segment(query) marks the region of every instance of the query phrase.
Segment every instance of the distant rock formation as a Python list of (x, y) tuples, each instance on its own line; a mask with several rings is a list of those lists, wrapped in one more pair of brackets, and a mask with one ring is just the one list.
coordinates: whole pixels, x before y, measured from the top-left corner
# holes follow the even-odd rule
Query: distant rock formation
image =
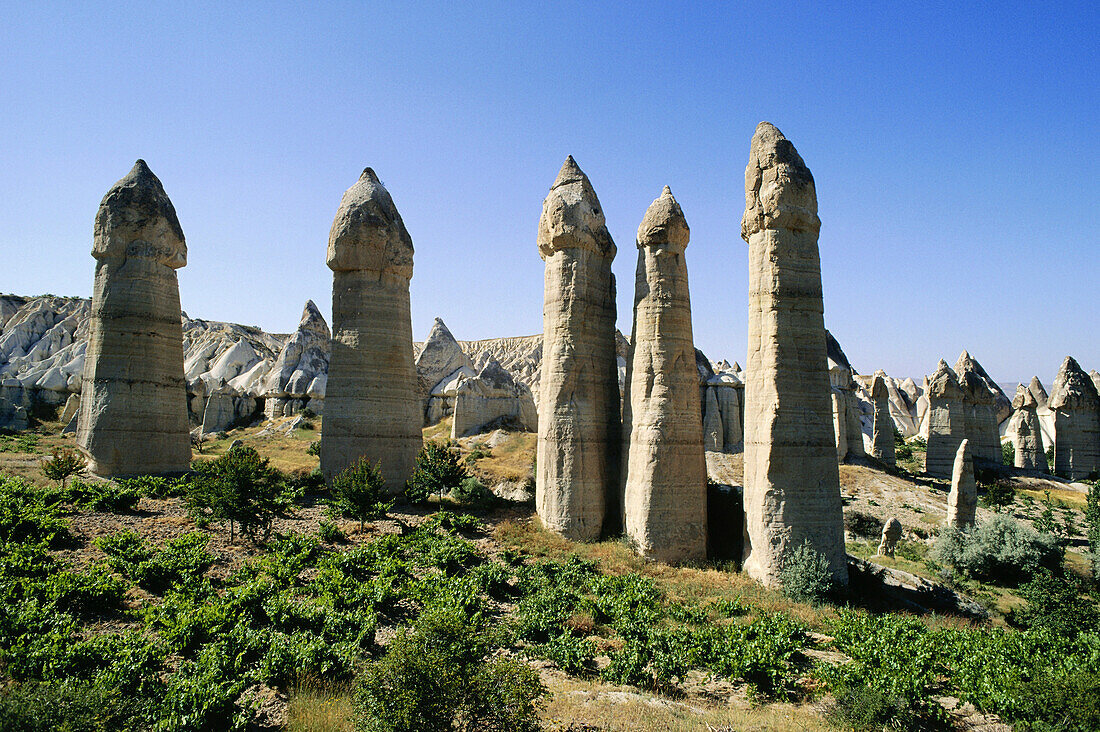
[(997, 385), (990, 386), (991, 381), (979, 363), (964, 350), (955, 365), (954, 371), (963, 391), (965, 418), (965, 434), (970, 443), (970, 447), (974, 460), (980, 465), (999, 465), (1003, 462), (999, 435), (999, 424), (1011, 414), (1011, 406), (1006, 397), (1007, 408), (1002, 411), (999, 398), (1003, 393)]
[(363, 456), (380, 464), (390, 492), (398, 492), (414, 470), (416, 456), (421, 447), (423, 414), (416, 394), (417, 378), (413, 357), (409, 286), (413, 271), (413, 244), (393, 200), (372, 169), (366, 168), (357, 182), (345, 192), (331, 228), (326, 261), (333, 273), (333, 334), (320, 453), (321, 470), (328, 481)]
[(176, 269), (185, 266), (187, 253), (184, 235), (173, 206), (159, 181), (143, 160), (138, 160), (129, 174), (116, 183), (103, 198), (96, 215), (92, 256), (97, 260), (87, 348), (84, 363), (78, 443), (89, 457), (89, 471), (103, 477), (170, 474), (187, 472), (191, 455), (186, 403), (179, 293)]
[(703, 391), (706, 395), (703, 422), (703, 440), (706, 451), (719, 452), (724, 451), (724, 441), (725, 429), (717, 396), (716, 390), (707, 388)]
[(1037, 471), (1045, 473), (1048, 469), (1043, 438), (1037, 410), (1038, 406), (1032, 392), (1021, 383), (1012, 404), (1015, 410), (1005, 431), (1014, 446), (1014, 466), (1018, 468)]
[(966, 421), (963, 390), (954, 373), (945, 361), (941, 360), (936, 371), (930, 379), (927, 392), (929, 397), (926, 472), (933, 477), (946, 478), (951, 476), (953, 467), (960, 443), (966, 438)]
[(1038, 376), (1033, 376), (1028, 386), (1029, 390), (1036, 401), (1038, 408), (1047, 407), (1049, 397)]
[(878, 459), (890, 465), (895, 465), (894, 423), (890, 411), (890, 397), (886, 382), (885, 372), (877, 371), (874, 376), (872, 390), (872, 396), (875, 408), (873, 425), (872, 448), (872, 455)]
[(442, 380), (462, 368), (473, 369), (473, 364), (442, 320), (437, 317), (415, 360), (420, 392), (422, 396), (428, 395)]
[(742, 237), (749, 243), (749, 340), (745, 395), (744, 501), (746, 516), (744, 570), (768, 586), (780, 585), (780, 572), (787, 555), (805, 542), (827, 559), (835, 581), (848, 582), (835, 438), (833, 432), (818, 246), (820, 223), (813, 177), (794, 147), (772, 124), (761, 122), (753, 137), (745, 176), (746, 207), (742, 221)]
[(891, 517), (883, 526), (880, 544), (876, 552), (878, 556), (894, 557), (897, 543), (901, 538), (903, 531), (902, 523), (895, 517)]
[(490, 359), (475, 376), (465, 376), (463, 365), (455, 374), (462, 374), (455, 385), (452, 430), (451, 435), (453, 439), (482, 432), (489, 426), (502, 420), (528, 431), (535, 431), (537, 427), (537, 415), (534, 401), (529, 389), (518, 381), (495, 360)]
[(570, 156), (564, 163), (544, 202), (538, 230), (538, 251), (545, 264), (543, 358), (541, 379), (536, 469), (536, 509), (546, 528), (574, 540), (595, 540), (601, 535), (607, 521), (614, 526), (619, 523), (620, 398), (615, 333), (615, 284), (611, 266), (616, 252), (599, 200), (587, 177)]
[[(672, 563), (707, 559), (707, 477), (699, 399), (699, 377), (695, 362), (685, 248), (689, 240), (689, 228), (680, 207), (667, 186), (647, 210), (637, 233), (638, 259), (635, 288), (633, 327), (623, 412), (624, 498), (624, 530), (634, 547), (645, 556)], [(719, 440), (725, 437), (719, 420)]]
[[(306, 303), (297, 329), (278, 352), (262, 383), (262, 393), (266, 399), (265, 412), (268, 417), (288, 416), (307, 408), (316, 414), (324, 414), (324, 400), (326, 395), (331, 348), (331, 336), (328, 325), (311, 299)], [(264, 370), (255, 368), (257, 380), (261, 377)], [(247, 374), (242, 380), (247, 384), (250, 378)]]
[(1060, 368), (1053, 385), (1048, 404), (1054, 415), (1054, 473), (1073, 480), (1088, 479), (1094, 472), (1100, 471), (1100, 395), (1091, 379), (1072, 357), (1067, 356)]
[(953, 462), (951, 488), (948, 498), (947, 525), (960, 529), (967, 529), (975, 524), (977, 501), (977, 493), (973, 462), (968, 439), (962, 439)]
[(859, 460), (867, 456), (864, 442), (860, 403), (856, 395), (855, 371), (848, 360), (839, 343), (830, 332), (826, 330), (826, 348), (831, 390), (831, 401), (834, 438), (838, 460)]

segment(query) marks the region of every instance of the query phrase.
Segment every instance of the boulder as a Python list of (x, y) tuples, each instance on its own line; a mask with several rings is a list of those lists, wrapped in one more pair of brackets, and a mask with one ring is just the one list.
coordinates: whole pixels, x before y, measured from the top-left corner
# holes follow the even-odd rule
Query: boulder
[(880, 544), (876, 553), (881, 556), (894, 557), (896, 546), (902, 535), (903, 527), (899, 520), (892, 516), (883, 526)]

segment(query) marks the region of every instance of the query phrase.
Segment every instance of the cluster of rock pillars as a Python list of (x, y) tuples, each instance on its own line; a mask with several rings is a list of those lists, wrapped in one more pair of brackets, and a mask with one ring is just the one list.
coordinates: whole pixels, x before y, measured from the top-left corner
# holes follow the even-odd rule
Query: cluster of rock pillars
[[(545, 263), (543, 356), (537, 415), (536, 509), (546, 528), (577, 541), (624, 533), (640, 554), (666, 562), (703, 560), (717, 534), (742, 534), (744, 571), (769, 586), (777, 585), (787, 552), (806, 542), (827, 559), (835, 581), (846, 583), (847, 570), (837, 456), (842, 426), (830, 381), (818, 246), (819, 222), (814, 178), (793, 145), (773, 125), (762, 121), (752, 138), (745, 178), (746, 204), (740, 231), (749, 248), (749, 343), (741, 419), (722, 426), (720, 414), (738, 414), (739, 404), (719, 406), (715, 389), (699, 389), (685, 256), (691, 230), (668, 186), (651, 204), (638, 227), (633, 326), (621, 398), (617, 365), (615, 283), (611, 265), (617, 251), (593, 186), (571, 156), (566, 160), (543, 203), (536, 248)], [(104, 477), (185, 472), (190, 458), (177, 269), (186, 265), (186, 243), (175, 210), (158, 179), (142, 160), (106, 194), (96, 214), (93, 249), (96, 273), (77, 434), (92, 472)], [(409, 285), (413, 272), (413, 242), (389, 193), (370, 167), (343, 196), (330, 232), (326, 262), (333, 272), (333, 322), (320, 456), (322, 473), (329, 479), (363, 456), (380, 464), (391, 490), (398, 492), (411, 473), (422, 442), (423, 397), (412, 350)], [(974, 460), (1000, 461), (997, 412), (984, 371), (965, 354), (953, 372), (943, 361), (925, 391), (929, 401), (928, 473), (953, 477), (948, 522), (965, 527), (975, 519)], [(1090, 377), (1067, 358), (1051, 398), (1021, 385), (1010, 424), (1019, 467), (1046, 466), (1037, 408), (1048, 407), (1058, 421), (1056, 463), (1072, 475), (1100, 468), (1100, 397)], [(718, 524), (709, 513), (704, 449), (744, 439), (744, 508)], [(885, 374), (878, 373), (871, 384), (874, 410), (870, 451), (878, 460), (894, 463), (894, 424)], [(886, 552), (901, 530), (895, 519), (883, 533)], [(863, 453), (858, 421), (851, 440), (853, 452)], [(720, 398), (737, 400), (736, 390), (726, 389)]]

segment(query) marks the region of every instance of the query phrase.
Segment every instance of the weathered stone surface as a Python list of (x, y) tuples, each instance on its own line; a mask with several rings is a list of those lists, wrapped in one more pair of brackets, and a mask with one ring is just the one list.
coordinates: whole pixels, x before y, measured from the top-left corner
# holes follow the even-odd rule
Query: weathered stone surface
[(271, 409), (272, 412), (286, 413), (285, 406), (290, 405), (290, 413), (307, 408), (317, 414), (323, 414), (327, 386), (332, 338), (328, 325), (312, 300), (306, 302), (298, 327), (278, 352), (270, 366), (259, 365), (230, 381), (229, 387), (245, 395), (253, 396), (258, 389), (250, 386), (263, 377), (261, 394), (276, 406), (283, 404), (285, 409)]
[(877, 551), (878, 555), (883, 556), (894, 557), (896, 546), (902, 535), (903, 527), (899, 520), (895, 517), (891, 517), (884, 525), (882, 532), (880, 544)]
[(929, 398), (927, 450), (926, 457), (926, 473), (936, 477), (945, 478), (951, 475), (959, 445), (966, 437), (966, 422), (964, 404), (964, 393), (954, 373), (945, 361), (941, 360), (936, 371), (930, 379), (927, 392)]
[[(689, 229), (681, 209), (667, 186), (647, 210), (637, 234), (638, 257), (633, 326), (623, 414), (624, 486), (624, 533), (643, 555), (670, 563), (707, 559), (707, 477), (699, 399), (699, 377), (695, 362), (685, 249), (689, 239)], [(719, 410), (714, 390), (708, 388), (708, 404)], [(725, 438), (720, 419), (718, 440)]]
[(884, 372), (879, 371), (875, 373), (872, 388), (872, 397), (875, 409), (874, 413), (872, 437), (872, 455), (892, 466), (896, 463), (894, 437), (894, 422), (891, 415), (889, 393), (886, 383), (886, 376)]
[(834, 439), (839, 460), (860, 460), (866, 456), (863, 435), (860, 406), (855, 394), (856, 385), (854, 379), (855, 372), (837, 340), (826, 329), (826, 351), (832, 397), (831, 403), (833, 414)]
[(565, 162), (544, 202), (538, 230), (538, 251), (545, 263), (543, 361), (540, 381), (536, 479), (536, 511), (547, 528), (575, 541), (598, 539), (607, 520), (608, 528), (619, 524), (619, 461), (621, 433), (615, 327), (615, 284), (611, 266), (616, 250), (599, 201), (587, 177), (570, 156)]
[[(996, 393), (990, 387), (988, 377), (981, 365), (964, 350), (956, 363), (954, 371), (964, 394), (965, 434), (970, 443), (972, 455), (979, 465), (999, 465), (1003, 461), (999, 437), (1000, 411), (999, 397), (1003, 397), (1000, 387), (996, 386)], [(1005, 419), (1011, 414), (1011, 404), (1004, 398)]]
[(830, 394), (834, 434), (834, 442), (838, 460), (843, 461), (848, 455), (848, 419), (847, 415), (848, 401), (844, 392), (833, 388)]
[(749, 339), (745, 394), (745, 443), (744, 470), (746, 525), (744, 570), (768, 586), (778, 586), (781, 568), (789, 552), (806, 542), (827, 558), (835, 580), (847, 583), (847, 570), (835, 438), (833, 433), (818, 246), (820, 223), (813, 177), (792, 144), (772, 125), (763, 121), (754, 132), (746, 174), (746, 207), (742, 221), (742, 237), (749, 243)]
[(182, 324), (176, 269), (186, 265), (186, 243), (176, 213), (159, 180), (140, 159), (129, 173), (104, 196), (96, 215), (92, 253), (96, 266), (88, 342), (84, 363), (78, 443), (89, 456), (89, 471), (103, 477), (181, 473), (188, 470), (191, 455), (183, 365)]
[(1100, 471), (1100, 395), (1092, 381), (1073, 358), (1067, 356), (1058, 372), (1047, 404), (1054, 416), (1054, 471), (1057, 475), (1076, 480), (1088, 478), (1094, 471)]
[(703, 421), (703, 436), (705, 451), (722, 452), (724, 447), (724, 439), (725, 429), (715, 389), (709, 387), (705, 389), (706, 399)]
[(1033, 376), (1028, 386), (1029, 391), (1031, 392), (1036, 401), (1038, 408), (1043, 408), (1048, 406), (1049, 397), (1043, 385), (1037, 376)]
[(1093, 383), (1095, 388), (1100, 392), (1100, 371), (1094, 369), (1089, 372), (1089, 376)]
[(439, 382), (463, 367), (473, 369), (473, 364), (444, 323), (441, 318), (436, 318), (430, 331), (415, 361), (421, 395), (429, 395)]
[(380, 463), (390, 491), (399, 491), (412, 472), (422, 442), (421, 427), (423, 416), (416, 394), (417, 380), (413, 357), (409, 289), (413, 268), (413, 243), (391, 197), (372, 169), (366, 168), (357, 183), (345, 192), (330, 232), (327, 263), (333, 271), (333, 334), (320, 453), (321, 470), (329, 480), (361, 457)]
[[(495, 360), (490, 360), (476, 376), (461, 378), (455, 390), (452, 429), (451, 435), (453, 439), (481, 432), (489, 425), (499, 420), (506, 419), (522, 429), (533, 431), (537, 428), (537, 416), (534, 401), (530, 391), (526, 386), (518, 382)], [(466, 367), (460, 367), (459, 374)]]
[(951, 488), (948, 498), (947, 525), (960, 529), (965, 529), (974, 525), (977, 505), (977, 492), (974, 471), (974, 467), (968, 440), (963, 438), (959, 446), (953, 463)]
[(722, 418), (723, 434), (723, 452), (737, 452), (741, 450), (743, 445), (743, 432), (741, 422), (741, 412), (739, 392), (740, 388), (732, 385), (720, 384), (712, 384), (710, 388), (714, 391)]
[(1012, 442), (1015, 454), (1014, 466), (1021, 469), (1034, 470), (1045, 473), (1048, 469), (1040, 422), (1037, 413), (1038, 404), (1030, 390), (1020, 383), (1013, 401), (1014, 412), (1006, 428), (1006, 434)]

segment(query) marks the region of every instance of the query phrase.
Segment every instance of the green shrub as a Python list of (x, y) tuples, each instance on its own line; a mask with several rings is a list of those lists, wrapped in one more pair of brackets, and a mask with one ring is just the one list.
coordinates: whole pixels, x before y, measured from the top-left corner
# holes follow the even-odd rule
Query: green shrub
[(1015, 465), (1015, 448), (1013, 443), (1010, 439), (1002, 442), (1002, 461), (1003, 465), (1011, 467)]
[(992, 482), (979, 487), (984, 488), (984, 493), (982, 501), (986, 507), (997, 512), (1006, 507), (1012, 505), (1015, 499), (1015, 492), (1011, 485), (995, 480)]
[(208, 537), (199, 532), (187, 533), (166, 541), (159, 550), (149, 548), (142, 537), (133, 531), (127, 530), (112, 535), (96, 538), (95, 543), (108, 556), (108, 564), (116, 571), (150, 592), (161, 592), (170, 587), (188, 584), (200, 580), (207, 569), (213, 564), (214, 558), (206, 549)]
[(835, 585), (827, 558), (821, 553), (815, 550), (808, 540), (786, 555), (780, 574), (780, 581), (784, 594), (797, 601), (818, 604), (825, 601), (834, 591)]
[(868, 513), (856, 510), (845, 510), (843, 516), (845, 530), (859, 537), (871, 539), (878, 539), (881, 535), (883, 524), (882, 520)]
[(191, 479), (186, 495), (189, 508), (200, 520), (208, 513), (213, 519), (229, 521), (231, 542), (234, 538), (234, 527), (239, 526), (242, 533), (254, 539), (260, 534), (266, 539), (270, 534), (273, 519), (287, 510), (296, 498), (296, 492), (286, 485), (280, 473), (275, 469), (251, 447), (238, 447), (210, 462), (193, 464), (196, 471)]
[(30, 682), (6, 685), (0, 689), (0, 729), (24, 732), (125, 732), (143, 728), (136, 707), (136, 700), (124, 698), (119, 689), (106, 684), (66, 680), (52, 683)]
[(828, 710), (827, 719), (838, 727), (859, 732), (878, 732), (889, 729), (898, 729), (903, 721), (914, 721), (906, 700), (860, 683), (849, 686), (842, 686), (834, 691), (834, 705)]
[(138, 495), (159, 499), (182, 495), (184, 484), (178, 480), (161, 476), (139, 476), (132, 478), (121, 478), (114, 481), (118, 486), (128, 489)]
[(386, 480), (381, 471), (380, 464), (374, 465), (364, 456), (333, 478), (330, 490), (332, 494), (330, 505), (335, 511), (345, 516), (359, 521), (361, 531), (366, 521), (381, 518), (392, 508), (393, 503), (383, 501), (386, 484)]
[(471, 476), (466, 478), (457, 486), (451, 490), (450, 496), (461, 504), (474, 505), (485, 505), (492, 502), (494, 497), (490, 490), (485, 486), (475, 477)]
[(488, 658), (493, 643), (477, 622), (454, 609), (423, 614), (412, 630), (399, 632), (382, 659), (368, 665), (359, 680), (356, 693), (356, 727), (363, 732), (417, 732), (421, 730), (458, 730), (464, 732), (534, 732), (540, 728), (538, 713), (545, 690), (534, 669), (510, 659)]
[(1083, 629), (1100, 628), (1100, 611), (1095, 600), (1089, 596), (1084, 582), (1070, 575), (1058, 577), (1046, 570), (1041, 570), (1027, 583), (1020, 587), (1020, 594), (1028, 603), (1012, 615), (1013, 622), (1030, 629), (1044, 630), (1066, 638), (1075, 638)]
[(77, 479), (70, 484), (65, 494), (70, 502), (77, 507), (92, 511), (118, 513), (133, 511), (142, 496), (142, 488), (131, 483), (103, 481), (88, 482)]
[(428, 496), (435, 494), (442, 496), (452, 489), (459, 486), (469, 475), (459, 461), (458, 453), (451, 448), (428, 441), (423, 447), (417, 456), (415, 469), (405, 489), (405, 497), (414, 504), (424, 502)]
[(318, 456), (319, 458), (320, 453), (320, 449), (321, 441), (317, 440), (310, 444), (306, 451), (308, 455)]
[(1071, 732), (1100, 730), (1100, 672), (1078, 670), (1065, 674), (1047, 674), (1021, 683), (1013, 690), (1018, 710), (1011, 716), (1015, 729), (1025, 732)]
[(347, 538), (337, 525), (336, 523), (327, 519), (322, 519), (318, 525), (317, 535), (321, 541), (329, 543), (340, 543), (345, 542)]
[(0, 475), (0, 542), (44, 542), (55, 546), (69, 537), (68, 521), (61, 517), (61, 506), (45, 492), (23, 479)]
[(1062, 549), (1055, 538), (1049, 535), (1043, 535), (1005, 515), (998, 514), (975, 527), (964, 531), (948, 526), (941, 533), (930, 555), (935, 562), (963, 573), (975, 579), (1013, 585), (1028, 579), (1042, 568), (1058, 571), (1062, 562)]
[(51, 574), (39, 589), (43, 598), (56, 603), (63, 610), (79, 614), (94, 615), (113, 613), (121, 608), (124, 595), (129, 585), (114, 577), (103, 566), (93, 565), (82, 571), (64, 570)]
[(76, 450), (71, 448), (60, 447), (53, 450), (50, 457), (41, 461), (41, 467), (46, 477), (59, 483), (64, 488), (69, 478), (83, 473), (87, 465), (85, 457)]
[(1086, 526), (1086, 533), (1089, 545), (1094, 580), (1100, 580), (1100, 481), (1091, 481), (1086, 500), (1085, 518)]

